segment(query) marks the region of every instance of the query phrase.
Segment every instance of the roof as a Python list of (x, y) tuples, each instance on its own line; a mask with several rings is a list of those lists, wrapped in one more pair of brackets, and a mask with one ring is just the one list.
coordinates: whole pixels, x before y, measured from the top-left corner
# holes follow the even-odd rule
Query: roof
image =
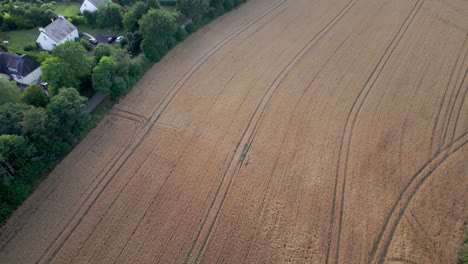
[(106, 0), (87, 0), (95, 6), (98, 7), (98, 5), (102, 2), (108, 1)]
[(0, 73), (9, 74), (13, 74), (21, 76), (26, 76), (35, 70), (40, 67), (40, 63), (34, 60), (26, 55), (19, 55), (2, 52), (0, 52)]
[(39, 29), (43, 32), (53, 40), (58, 43), (68, 36), (71, 33), (77, 29), (75, 26), (62, 16), (59, 16), (59, 17), (46, 27), (41, 29)]

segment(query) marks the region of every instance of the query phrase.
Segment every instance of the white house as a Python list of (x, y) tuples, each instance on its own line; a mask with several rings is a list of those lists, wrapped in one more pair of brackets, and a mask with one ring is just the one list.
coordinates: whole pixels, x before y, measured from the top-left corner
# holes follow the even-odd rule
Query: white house
[(4, 74), (8, 76), (13, 80), (20, 84), (28, 86), (39, 82), (41, 75), (40, 63), (39, 63), (26, 55), (19, 55), (2, 52), (0, 52), (0, 73)]
[(59, 17), (46, 27), (44, 28), (39, 28), (40, 34), (36, 41), (40, 46), (44, 50), (52, 51), (56, 46), (61, 44), (69, 40), (73, 40), (78, 37), (78, 31), (76, 27), (65, 18), (63, 16), (59, 16)]
[(80, 8), (80, 12), (82, 13), (86, 10), (92, 12), (96, 11), (98, 7), (98, 5), (102, 2), (106, 2), (110, 0), (85, 0), (82, 4)]

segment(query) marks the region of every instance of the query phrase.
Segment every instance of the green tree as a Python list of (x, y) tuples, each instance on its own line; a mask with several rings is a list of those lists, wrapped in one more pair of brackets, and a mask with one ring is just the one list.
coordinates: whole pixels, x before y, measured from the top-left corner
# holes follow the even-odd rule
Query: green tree
[(117, 67), (117, 62), (112, 58), (107, 56), (103, 56), (97, 66), (93, 69), (92, 80), (94, 90), (99, 91), (106, 94), (110, 94), (113, 82), (114, 73)]
[(125, 50), (120, 48), (114, 48), (111, 53), (111, 57), (114, 59), (117, 64), (117, 67), (115, 71), (115, 75), (117, 78), (121, 78), (124, 82), (125, 83), (124, 88), (126, 90), (128, 82), (129, 82), (129, 70), (132, 64), (131, 63), (131, 57), (129, 53)]
[(39, 139), (45, 139), (46, 135), (46, 130), (47, 114), (44, 108), (30, 108), (24, 112), (23, 120), (20, 123), (22, 130), (22, 135), (30, 139), (36, 143)]
[(32, 7), (25, 15), (30, 18), (34, 18), (33, 21), (36, 26), (46, 26), (51, 23), (51, 19), (56, 19), (58, 15), (54, 13), (53, 10), (50, 10), (36, 7)]
[(146, 13), (139, 22), (140, 26), (140, 30), (143, 35), (143, 39), (141, 47), (145, 54), (150, 60), (154, 61), (158, 61), (163, 55), (167, 49), (167, 44), (171, 42), (177, 29), (177, 22), (176, 24), (177, 15), (176, 14), (163, 9), (153, 9)]
[(122, 20), (123, 26), (126, 32), (133, 32), (137, 30), (138, 22), (138, 20), (134, 11), (128, 11), (128, 12), (124, 14), (123, 21)]
[(38, 85), (35, 84), (30, 86), (23, 92), (22, 96), (22, 100), (24, 103), (38, 107), (44, 107), (48, 104), (49, 100), (42, 88)]
[(7, 173), (11, 176), (16, 175), (16, 170), (25, 164), (36, 154), (36, 150), (32, 144), (29, 144), (28, 140), (21, 136), (15, 135), (0, 135), (0, 162), (1, 170)]
[(92, 57), (88, 56), (86, 49), (78, 42), (71, 41), (67, 41), (53, 49), (52, 54), (54, 56), (69, 64), (69, 66), (72, 70), (76, 79), (82, 78), (90, 74), (91, 72), (93, 62)]
[(148, 7), (144, 2), (138, 1), (132, 6), (132, 10), (136, 16), (136, 17), (138, 20), (142, 18), (144, 14), (148, 11), (149, 8)]
[(89, 120), (89, 116), (86, 112), (87, 100), (85, 97), (80, 96), (76, 89), (72, 88), (62, 88), (56, 96), (52, 98), (46, 109), (48, 118), (47, 123), (47, 128), (54, 138), (60, 138), (67, 142), (72, 142), (84, 132), (88, 125)]
[(21, 121), (23, 120), (24, 114), (29, 109), (33, 108), (32, 106), (21, 103), (8, 103), (6, 104), (0, 105), (0, 134), (13, 134), (20, 135), (22, 134)]
[(131, 54), (135, 55), (139, 54), (141, 50), (140, 48), (143, 37), (142, 33), (138, 31), (135, 32), (126, 34), (127, 46), (128, 51), (132, 53)]
[(158, 0), (147, 0), (147, 5), (149, 9), (160, 9), (161, 5), (160, 7), (160, 4)]
[(47, 51), (42, 51), (36, 54), (35, 58), (39, 63), (41, 63), (51, 56)]
[(93, 71), (92, 79), (94, 90), (102, 92), (108, 94), (110, 93), (114, 99), (126, 93), (130, 83), (130, 67), (134, 64), (132, 64), (130, 55), (126, 51), (122, 49), (113, 49), (110, 56), (106, 56), (102, 57), (99, 63)]
[(91, 12), (87, 10), (83, 11), (83, 13), (85, 20), (86, 24), (93, 26), (95, 26), (97, 23), (97, 12)]
[(21, 90), (19, 89), (14, 81), (10, 81), (5, 78), (0, 76), (0, 105), (10, 102), (19, 102), (21, 99)]
[(42, 80), (46, 81), (52, 89), (50, 89), (51, 95), (53, 96), (57, 94), (60, 88), (65, 87), (76, 87), (80, 84), (73, 71), (73, 70), (67, 62), (60, 59), (56, 57), (50, 57), (45, 60), (41, 65), (42, 75)]
[(106, 43), (99, 43), (96, 47), (95, 49), (94, 56), (96, 63), (96, 64), (100, 62), (101, 58), (105, 56), (109, 56), (112, 54), (113, 46), (110, 45)]
[(115, 29), (121, 29), (122, 27), (123, 13), (123, 9), (120, 5), (110, 2), (112, 3), (106, 3), (102, 2), (104, 3), (99, 4), (97, 12), (97, 17), (96, 21), (98, 26), (102, 28), (111, 27)]
[(197, 20), (203, 16), (207, 11), (209, 6), (209, 0), (177, 0), (177, 9), (184, 15), (189, 18), (192, 18)]

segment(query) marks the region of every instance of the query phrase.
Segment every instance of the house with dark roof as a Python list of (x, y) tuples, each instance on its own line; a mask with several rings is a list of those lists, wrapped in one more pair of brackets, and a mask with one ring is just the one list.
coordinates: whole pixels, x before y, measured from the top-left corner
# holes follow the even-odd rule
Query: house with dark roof
[(45, 50), (51, 51), (58, 45), (70, 40), (71, 41), (78, 37), (78, 31), (76, 27), (65, 18), (63, 16), (59, 16), (56, 20), (53, 20), (51, 24), (44, 28), (39, 28), (40, 34), (36, 41), (44, 51)]
[(19, 55), (2, 52), (0, 52), (0, 73), (9, 76), (13, 80), (22, 85), (29, 85), (34, 84), (39, 82), (41, 75), (40, 63), (31, 58), (26, 55)]
[(82, 13), (87, 10), (88, 11), (92, 12), (96, 11), (100, 3), (104, 2), (108, 2), (110, 0), (85, 0), (82, 4), (80, 8), (80, 12)]

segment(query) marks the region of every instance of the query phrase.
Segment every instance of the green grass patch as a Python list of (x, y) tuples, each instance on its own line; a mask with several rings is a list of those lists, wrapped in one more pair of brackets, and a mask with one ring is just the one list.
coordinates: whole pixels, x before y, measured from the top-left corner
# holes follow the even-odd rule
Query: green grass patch
[(17, 53), (29, 53), (24, 51), (24, 46), (25, 46), (34, 42), (35, 42), (40, 32), (39, 32), (38, 28), (32, 28), (34, 29), (24, 30), (16, 30), (12, 31), (0, 32), (0, 41), (2, 42), (6, 40), (9, 41), (8, 47), (9, 51)]
[(67, 5), (64, 3), (57, 3), (56, 8), (54, 11), (56, 14), (66, 16), (68, 17), (75, 16), (79, 13), (80, 13), (80, 5), (77, 3), (68, 3), (68, 5)]

